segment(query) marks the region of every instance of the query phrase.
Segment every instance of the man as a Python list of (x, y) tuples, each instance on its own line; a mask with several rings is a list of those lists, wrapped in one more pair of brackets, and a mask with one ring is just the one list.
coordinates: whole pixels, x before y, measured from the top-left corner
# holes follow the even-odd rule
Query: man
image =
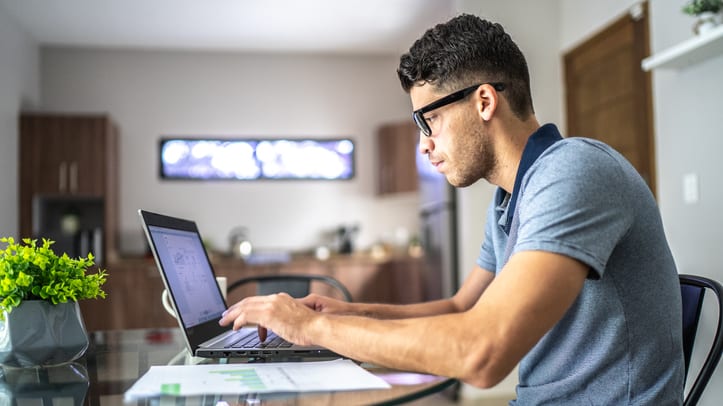
[(482, 178), (499, 187), (488, 210), (485, 238), (477, 264), (459, 291), (450, 299), (410, 305), (346, 303), (314, 295), (296, 301), (284, 294), (246, 299), (230, 307), (220, 323), (237, 327), (253, 322), (299, 344), (321, 344), (347, 357), (406, 370), (415, 370), (458, 378), (483, 389), (499, 383), (519, 362), (519, 382), (515, 404), (681, 404), (683, 392), (680, 291), (675, 266), (664, 234), (659, 212), (652, 194), (636, 171), (623, 157), (601, 142), (579, 138), (562, 139), (554, 124), (539, 125), (533, 111), (527, 66), (523, 55), (501, 26), (464, 14), (426, 32), (401, 58), (398, 73), (403, 87), (410, 95), (414, 110), (413, 117), (421, 132), (419, 149), (453, 186), (465, 187)]

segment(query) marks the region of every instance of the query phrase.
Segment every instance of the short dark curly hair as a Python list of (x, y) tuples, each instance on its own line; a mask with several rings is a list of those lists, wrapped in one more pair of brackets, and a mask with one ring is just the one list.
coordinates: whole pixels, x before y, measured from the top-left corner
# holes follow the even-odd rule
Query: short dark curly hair
[(470, 14), (463, 14), (427, 30), (424, 35), (413, 44), (409, 51), (401, 56), (397, 72), (403, 88), (408, 93), (413, 86), (427, 83), (442, 91), (450, 92), (482, 82), (501, 82), (505, 84), (505, 96), (514, 114), (523, 119), (534, 113), (531, 94), (528, 67), (524, 56), (518, 47), (500, 24), (491, 22)]

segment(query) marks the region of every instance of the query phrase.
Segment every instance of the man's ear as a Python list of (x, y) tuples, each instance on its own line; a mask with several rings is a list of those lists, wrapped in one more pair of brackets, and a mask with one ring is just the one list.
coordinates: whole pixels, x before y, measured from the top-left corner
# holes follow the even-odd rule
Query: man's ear
[(500, 102), (498, 93), (491, 84), (484, 84), (479, 87), (475, 93), (477, 100), (477, 106), (478, 112), (484, 121), (489, 121), (494, 115)]

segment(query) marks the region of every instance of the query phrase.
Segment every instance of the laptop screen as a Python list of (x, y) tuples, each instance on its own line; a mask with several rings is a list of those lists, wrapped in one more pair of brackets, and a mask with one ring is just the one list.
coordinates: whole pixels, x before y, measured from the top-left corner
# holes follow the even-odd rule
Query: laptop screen
[(158, 258), (164, 272), (181, 320), (186, 328), (193, 327), (209, 321), (219, 319), (226, 306), (217, 286), (215, 278), (207, 258), (202, 242), (197, 233), (190, 231), (173, 229), (150, 225), (148, 229), (157, 252)]

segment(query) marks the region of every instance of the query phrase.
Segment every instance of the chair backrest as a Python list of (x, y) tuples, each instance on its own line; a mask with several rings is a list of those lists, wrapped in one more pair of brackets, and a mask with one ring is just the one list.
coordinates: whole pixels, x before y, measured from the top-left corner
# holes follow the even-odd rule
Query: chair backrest
[(309, 294), (312, 281), (317, 281), (330, 286), (336, 289), (346, 301), (351, 302), (352, 296), (348, 289), (341, 283), (337, 280), (330, 276), (324, 275), (300, 274), (275, 274), (273, 275), (258, 275), (241, 278), (231, 283), (228, 287), (228, 293), (243, 285), (254, 283), (256, 284), (256, 293), (259, 295), (265, 295), (282, 292), (288, 293), (290, 296), (298, 298), (303, 297)]
[(699, 276), (679, 274), (681, 288), (683, 311), (683, 341), (686, 378), (688, 375), (690, 362), (701, 313), (705, 291), (710, 290), (715, 294), (718, 306), (718, 321), (714, 338), (711, 347), (695, 380), (685, 399), (684, 405), (688, 406), (697, 404), (721, 357), (723, 350), (723, 303), (720, 299), (723, 295), (723, 288), (718, 282), (711, 279)]

